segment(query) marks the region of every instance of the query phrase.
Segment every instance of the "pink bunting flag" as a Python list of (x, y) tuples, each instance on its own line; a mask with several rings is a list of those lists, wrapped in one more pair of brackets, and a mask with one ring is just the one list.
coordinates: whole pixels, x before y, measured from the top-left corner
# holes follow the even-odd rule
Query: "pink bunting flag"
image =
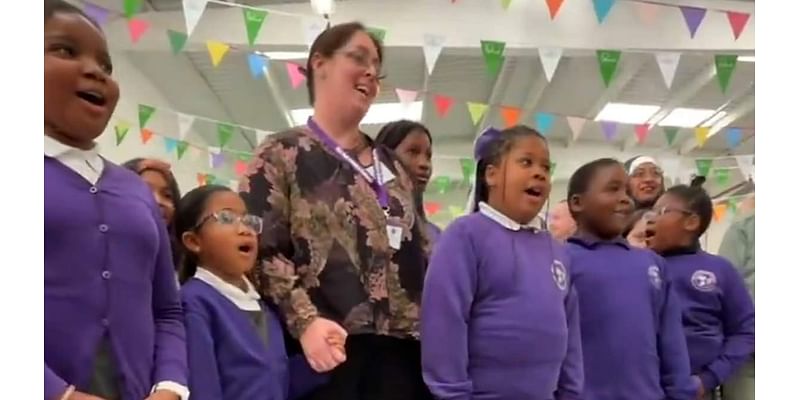
[(442, 95), (437, 94), (433, 96), (437, 112), (440, 117), (444, 118), (449, 112), (454, 100), (450, 97)]
[(635, 133), (637, 140), (638, 144), (642, 144), (645, 142), (650, 130), (650, 126), (647, 124), (641, 124), (635, 126)]
[(150, 25), (148, 21), (142, 19), (136, 18), (131, 18), (128, 22), (128, 27), (130, 38), (133, 44), (137, 43), (143, 34), (149, 29)]
[(417, 91), (402, 89), (398, 88), (394, 90), (400, 102), (404, 105), (408, 105), (416, 100), (418, 93)]
[(246, 173), (248, 165), (245, 161), (241, 160), (237, 160), (235, 164), (235, 172), (237, 176), (242, 176)]
[(636, 10), (638, 16), (642, 23), (648, 26), (652, 26), (654, 24), (657, 17), (661, 9), (660, 5), (652, 3), (636, 2), (632, 2)]
[(690, 33), (690, 37), (694, 38), (697, 31), (699, 27), (707, 13), (707, 9), (703, 8), (694, 7), (686, 6), (679, 6)]
[(727, 11), (727, 17), (731, 27), (735, 40), (738, 40), (743, 30), (750, 18), (750, 14), (731, 11)]
[(299, 65), (291, 62), (287, 62), (286, 66), (292, 88), (295, 89), (299, 86), (305, 81), (306, 77), (301, 71)]

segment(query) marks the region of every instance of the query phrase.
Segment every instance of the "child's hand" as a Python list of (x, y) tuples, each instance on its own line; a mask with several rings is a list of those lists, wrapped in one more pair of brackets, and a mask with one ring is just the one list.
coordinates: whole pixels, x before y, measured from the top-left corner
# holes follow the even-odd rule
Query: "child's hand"
[(166, 390), (157, 390), (144, 400), (180, 400), (180, 396), (172, 391)]
[(328, 338), (333, 338), (337, 337), (346, 338), (347, 332), (338, 324), (332, 321), (318, 317), (309, 325), (300, 337), (300, 342), (310, 366), (317, 372), (326, 372), (331, 370), (346, 360), (346, 354), (336, 346), (328, 343)]
[(697, 390), (696, 397), (698, 400), (702, 400), (705, 396), (705, 389), (701, 380), (699, 376), (694, 375), (696, 376), (692, 376), (692, 378), (695, 382), (696, 383), (698, 388)]

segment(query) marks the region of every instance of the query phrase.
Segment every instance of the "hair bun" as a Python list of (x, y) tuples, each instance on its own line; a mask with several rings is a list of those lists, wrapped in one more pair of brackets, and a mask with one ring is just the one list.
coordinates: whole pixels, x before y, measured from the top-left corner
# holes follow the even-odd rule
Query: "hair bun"
[(706, 177), (697, 175), (692, 178), (690, 185), (690, 187), (702, 187), (703, 185), (706, 181)]

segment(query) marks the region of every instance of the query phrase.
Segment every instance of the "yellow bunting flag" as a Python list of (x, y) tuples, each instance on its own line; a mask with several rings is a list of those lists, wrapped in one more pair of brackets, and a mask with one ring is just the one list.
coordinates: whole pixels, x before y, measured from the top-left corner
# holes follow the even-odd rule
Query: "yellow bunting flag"
[(710, 131), (710, 127), (698, 127), (696, 128), (695, 129), (695, 136), (698, 147), (703, 147), (706, 142), (708, 138)]
[(230, 49), (230, 45), (218, 41), (210, 40), (206, 42), (207, 48), (213, 66), (217, 67)]
[(481, 103), (471, 102), (467, 102), (467, 107), (472, 121), (474, 125), (477, 125), (485, 113), (488, 107), (487, 104)]

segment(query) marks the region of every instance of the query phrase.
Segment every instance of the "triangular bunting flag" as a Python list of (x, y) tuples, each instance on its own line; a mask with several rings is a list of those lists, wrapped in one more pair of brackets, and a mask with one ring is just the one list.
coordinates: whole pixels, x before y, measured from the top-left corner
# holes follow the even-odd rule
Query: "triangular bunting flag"
[(587, 120), (583, 118), (577, 117), (569, 116), (565, 118), (572, 132), (572, 141), (576, 141), (582, 132), (584, 126)]
[(467, 158), (461, 158), (460, 161), (463, 179), (466, 182), (470, 182), (473, 178), (475, 173), (476, 165), (475, 160)]
[(501, 0), (501, 6), (502, 6), (504, 10), (508, 10), (509, 7), (512, 1), (513, 0)]
[(92, 3), (86, 2), (83, 9), (84, 13), (97, 23), (98, 25), (103, 26), (107, 21), (110, 14), (109, 10), (100, 6), (96, 5)]
[(505, 106), (501, 106), (501, 114), (503, 119), (505, 123), (505, 128), (511, 127), (517, 125), (520, 118), (521, 110), (520, 108)]
[(552, 178), (555, 174), (557, 163), (553, 161), (551, 161), (549, 165), (549, 176)]
[(206, 183), (209, 184), (218, 184), (216, 175), (211, 174), (207, 174), (205, 175)]
[(127, 134), (129, 131), (129, 126), (128, 124), (123, 122), (118, 122), (114, 127), (116, 141), (116, 145), (119, 146), (125, 138)]
[(730, 149), (734, 149), (741, 143), (742, 139), (742, 128), (729, 128), (726, 132), (726, 138), (727, 144)]
[(448, 211), (453, 218), (456, 218), (462, 216), (465, 212), (463, 208), (458, 206), (457, 206), (452, 205), (448, 207)]
[(695, 138), (698, 145), (698, 147), (703, 147), (707, 140), (710, 132), (710, 127), (698, 127), (696, 128), (695, 129)]
[(708, 9), (695, 7), (687, 6), (679, 6), (688, 29), (690, 33), (690, 37), (694, 38), (696, 33), (706, 14), (707, 10)]
[(553, 114), (540, 112), (535, 114), (535, 122), (537, 130), (543, 135), (548, 135), (553, 125), (555, 120), (555, 116)]
[(179, 141), (177, 144), (177, 158), (180, 160), (184, 155), (189, 146), (188, 142), (184, 141)]
[(246, 27), (248, 42), (250, 46), (253, 46), (260, 30), (264, 22), (268, 15), (268, 11), (264, 10), (247, 8), (243, 8), (243, 15)]
[(474, 125), (477, 125), (485, 113), (489, 105), (483, 103), (467, 102), (467, 107), (472, 121)]
[(680, 177), (681, 166), (681, 162), (679, 158), (675, 157), (667, 157), (659, 160), (663, 171), (666, 176), (673, 180), (673, 184), (677, 183), (677, 182)]
[(142, 0), (123, 0), (123, 13), (126, 18), (130, 19), (140, 11), (141, 5)]
[(735, 40), (738, 40), (743, 30), (750, 18), (750, 14), (731, 11), (727, 11), (727, 17), (733, 33)]
[(181, 52), (185, 45), (187, 41), (188, 37), (185, 33), (172, 30), (167, 30), (168, 37), (173, 54), (176, 55)]
[(137, 43), (143, 34), (149, 29), (150, 25), (148, 21), (142, 19), (136, 18), (132, 18), (127, 22), (129, 34), (132, 43)]
[(202, 156), (207, 155), (207, 151), (204, 150), (198, 147), (190, 147), (189, 151), (192, 159), (197, 160), (201, 158)]
[(230, 49), (230, 45), (225, 43), (213, 40), (210, 40), (206, 42), (208, 52), (213, 66), (217, 67)]
[(216, 153), (212, 152), (209, 152), (209, 155), (210, 167), (214, 169), (220, 168), (224, 163), (225, 159), (224, 153), (220, 152)]
[(451, 185), (451, 178), (448, 176), (439, 176), (433, 179), (433, 186), (437, 192), (441, 194), (446, 193), (449, 189)]
[(258, 144), (262, 143), (270, 133), (270, 132), (265, 131), (261, 130), (257, 130), (255, 131), (257, 142)]
[(242, 160), (236, 160), (234, 168), (235, 172), (237, 176), (243, 176), (247, 171), (248, 166), (247, 162), (246, 162)]
[(383, 43), (386, 35), (386, 30), (381, 28), (373, 27), (367, 27), (366, 31), (380, 42)]
[(679, 128), (677, 127), (663, 127), (663, 130), (665, 134), (668, 146), (672, 146), (674, 144)]
[(155, 111), (155, 108), (151, 106), (143, 104), (138, 104), (138, 111), (139, 127), (144, 128), (151, 117)]
[(563, 49), (559, 48), (539, 48), (539, 56), (547, 81), (551, 81), (555, 71), (557, 69), (558, 65), (563, 53)]
[(661, 8), (661, 6), (657, 4), (653, 3), (639, 2), (632, 2), (636, 10), (637, 15), (643, 24), (647, 26), (652, 26), (656, 19)]
[(306, 45), (310, 48), (316, 38), (325, 30), (326, 26), (324, 22), (319, 19), (315, 18), (304, 18), (303, 22)]
[(681, 55), (680, 53), (674, 52), (662, 52), (655, 55), (658, 65), (664, 81), (668, 89), (671, 88)]
[(609, 13), (614, 4), (616, 0), (593, 0), (594, 9), (598, 20), (598, 22), (602, 24)]
[(746, 179), (754, 179), (754, 157), (750, 155), (743, 156), (736, 156), (735, 158), (737, 165), (741, 172), (743, 177)]
[(423, 51), (428, 74), (432, 73), (435, 65), (441, 53), (444, 44), (445, 38), (444, 36), (432, 34), (423, 34)]
[(505, 42), (481, 40), (481, 48), (485, 63), (490, 76), (495, 78), (498, 74), (504, 61), (504, 56)]
[(248, 62), (250, 71), (253, 78), (258, 79), (264, 77), (265, 71), (268, 67), (269, 58), (256, 53), (248, 53)]
[(301, 72), (300, 67), (298, 64), (290, 62), (285, 63), (292, 88), (295, 89), (303, 83), (306, 79), (305, 75)]
[(196, 177), (197, 179), (198, 186), (204, 186), (207, 184), (206, 179), (206, 174), (202, 173), (197, 173)]
[(724, 186), (728, 184), (730, 177), (730, 170), (728, 169), (714, 169), (713, 172), (714, 178), (717, 184), (721, 186)]
[(144, 128), (140, 130), (140, 137), (143, 144), (147, 144), (150, 141), (154, 134), (151, 130)]
[(737, 200), (732, 198), (727, 201), (728, 209), (732, 214), (736, 214), (737, 212), (738, 207)]
[(698, 177), (699, 176), (707, 177), (713, 163), (713, 159), (695, 159)]
[(209, 166), (213, 169), (215, 164), (215, 160), (214, 156), (217, 155), (221, 155), (221, 148), (212, 146), (207, 148), (208, 152), (207, 151)]
[(621, 52), (617, 50), (597, 50), (597, 59), (603, 81), (606, 87), (608, 87), (614, 75), (621, 56)]
[(715, 62), (716, 72), (721, 89), (724, 94), (726, 92), (730, 82), (730, 79), (736, 66), (738, 57), (737, 55), (715, 55)]
[(194, 122), (196, 117), (192, 115), (181, 113), (177, 113), (177, 118), (179, 130), (179, 137), (181, 140), (185, 139)]
[(176, 151), (177, 149), (178, 141), (172, 138), (166, 137), (164, 138), (165, 150), (167, 154), (172, 153)]
[(418, 93), (417, 91), (401, 89), (396, 87), (395, 91), (398, 98), (399, 102), (405, 106), (408, 106), (416, 100)]
[(613, 141), (616, 135), (618, 127), (618, 123), (611, 121), (600, 121), (601, 129), (606, 140), (609, 141)]
[(441, 204), (437, 202), (425, 202), (424, 205), (424, 210), (426, 215), (428, 216), (432, 216), (437, 214), (441, 209)]
[(717, 222), (721, 221), (725, 218), (727, 210), (727, 203), (718, 203), (714, 205), (713, 212), (714, 218)]
[(219, 147), (223, 149), (230, 140), (234, 132), (234, 126), (224, 123), (217, 123), (217, 128)]
[(634, 129), (637, 141), (639, 144), (643, 144), (646, 140), (650, 130), (650, 125), (646, 124), (638, 124), (640, 125), (636, 125)]
[(434, 97), (434, 101), (437, 113), (440, 117), (444, 118), (449, 112), (453, 103), (453, 99), (447, 96), (436, 94)]
[(558, 13), (564, 1), (565, 0), (546, 0), (546, 3), (548, 7), (549, 13), (551, 20), (554, 20)]
[(186, 27), (186, 35), (190, 37), (206, 8), (208, 0), (182, 0), (184, 16)]

